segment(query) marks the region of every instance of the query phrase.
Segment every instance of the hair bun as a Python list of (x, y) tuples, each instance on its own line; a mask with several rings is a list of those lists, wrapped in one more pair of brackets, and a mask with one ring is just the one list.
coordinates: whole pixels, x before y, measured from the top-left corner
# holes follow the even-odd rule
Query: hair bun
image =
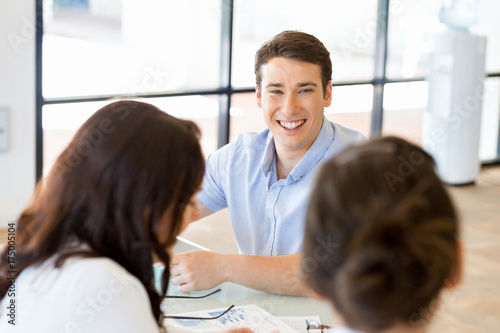
[[(418, 146), (394, 137), (387, 137), (348, 147), (323, 165), (317, 176), (316, 186), (311, 195), (308, 209), (304, 247), (305, 258), (315, 255), (322, 239), (330, 235), (339, 246), (327, 259), (318, 263), (318, 270), (310, 272), (304, 269), (310, 284), (318, 294), (325, 295), (331, 302), (348, 327), (361, 331), (374, 332), (385, 331), (397, 323), (403, 329), (411, 315), (414, 321), (423, 318), (420, 308), (426, 308), (439, 294), (448, 279), (456, 275), (460, 258), (457, 254), (458, 219), (451, 199), (434, 169), (432, 158)], [(391, 180), (388, 172), (400, 177)]]
[[(337, 291), (337, 305), (344, 314), (358, 313), (358, 318), (346, 318), (349, 320), (356, 320), (359, 318), (365, 318), (369, 322), (376, 322), (382, 318), (387, 318), (386, 314), (397, 300), (398, 290), (398, 274), (397, 265), (392, 264), (396, 261), (394, 253), (386, 248), (368, 245), (353, 253), (350, 257), (341, 267), (337, 274), (335, 281), (335, 288)], [(375, 311), (372, 309), (379, 309)]]
[[(372, 216), (371, 223), (364, 225), (355, 231), (353, 240), (350, 247), (350, 255), (338, 271), (334, 282), (337, 293), (338, 306), (343, 309), (342, 313), (346, 314), (353, 313), (358, 313), (358, 318), (350, 318), (355, 321), (363, 318), (370, 319), (365, 322), (380, 323), (381, 327), (386, 324), (386, 318), (391, 318), (394, 311), (395, 304), (401, 303), (402, 299), (400, 296), (409, 285), (402, 271), (415, 264), (408, 250), (411, 231), (411, 225), (408, 220), (404, 219), (404, 213), (388, 215), (386, 209), (383, 214), (379, 212), (385, 208), (377, 205), (378, 209), (371, 209)], [(405, 307), (402, 303), (399, 307)]]
[(370, 215), (367, 219), (369, 222), (358, 226), (358, 228), (354, 233), (354, 237), (352, 241), (352, 249), (357, 250), (367, 246), (375, 246), (391, 250), (396, 250), (406, 249), (408, 236), (412, 234), (412, 217), (414, 214), (405, 207), (400, 207), (395, 210), (383, 205), (374, 202), (372, 207), (370, 207)]

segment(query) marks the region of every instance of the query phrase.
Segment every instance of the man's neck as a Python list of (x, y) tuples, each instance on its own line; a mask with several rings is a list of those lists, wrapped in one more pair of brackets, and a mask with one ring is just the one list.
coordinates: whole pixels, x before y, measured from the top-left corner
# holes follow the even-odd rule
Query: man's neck
[(302, 159), (310, 148), (314, 143), (319, 135), (321, 128), (320, 128), (313, 138), (308, 144), (301, 148), (296, 150), (290, 150), (286, 149), (282, 146), (275, 143), (276, 157), (276, 164), (277, 174), (278, 180), (282, 179), (286, 179), (291, 172), (295, 167)]
[(308, 150), (302, 151), (280, 151), (276, 148), (276, 162), (277, 178), (278, 180), (282, 179), (286, 179), (291, 172), (300, 161)]

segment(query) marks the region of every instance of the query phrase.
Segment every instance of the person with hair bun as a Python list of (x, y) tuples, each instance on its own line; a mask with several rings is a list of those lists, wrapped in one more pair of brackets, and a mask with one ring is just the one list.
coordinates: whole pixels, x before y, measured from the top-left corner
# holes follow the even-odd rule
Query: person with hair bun
[(302, 261), (302, 270), (307, 283), (315, 296), (327, 299), (332, 305), (337, 326), (332, 332), (420, 332), (425, 331), (436, 309), (436, 304), (443, 289), (457, 287), (461, 277), (461, 250), (457, 214), (451, 199), (436, 173), (433, 159), (419, 147), (399, 138), (385, 137), (360, 145), (349, 147), (322, 166), (318, 174), (315, 187), (309, 201)]

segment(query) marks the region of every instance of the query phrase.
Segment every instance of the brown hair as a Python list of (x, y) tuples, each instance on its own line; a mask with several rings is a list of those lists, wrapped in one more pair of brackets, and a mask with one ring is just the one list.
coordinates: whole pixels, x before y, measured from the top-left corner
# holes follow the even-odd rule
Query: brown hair
[[(181, 227), (184, 210), (201, 185), (204, 171), (204, 161), (199, 142), (200, 132), (194, 123), (176, 118), (149, 104), (133, 101), (118, 101), (101, 108), (84, 123), (67, 147), (57, 159), (48, 177), (37, 185), (33, 201), (22, 213), (17, 222), (16, 249), (16, 267), (19, 275), (24, 268), (41, 262), (56, 254), (60, 255), (55, 266), (60, 267), (68, 257), (77, 256), (111, 258), (140, 280), (147, 291), (155, 318), (161, 323), (160, 304), (168, 283), (168, 268), (162, 277), (162, 296), (154, 288), (153, 254), (168, 267), (170, 259), (166, 249), (174, 244)], [(4, 297), (10, 282), (4, 277), (6, 273), (6, 249), (1, 253), (0, 284), (0, 298)], [(90, 246), (91, 251), (75, 250), (66, 253), (65, 248), (76, 239)], [(158, 230), (167, 230), (167, 234), (158, 235)]]
[(264, 43), (256, 53), (255, 58), (255, 65), (256, 85), (259, 92), (261, 89), (261, 84), (262, 80), (261, 67), (266, 64), (272, 59), (276, 57), (283, 57), (289, 59), (296, 60), (319, 65), (321, 70), (321, 76), (324, 96), (326, 93), (326, 87), (332, 76), (332, 64), (329, 52), (320, 40), (314, 36), (303, 32), (295, 31), (284, 31)]
[(409, 326), (416, 322), (423, 323), (426, 315), (424, 310), (437, 297), (449, 278), (454, 276), (458, 269), (457, 247), (458, 227), (457, 215), (449, 195), (435, 172), (433, 159), (419, 147), (398, 138), (387, 137), (357, 146), (349, 147), (321, 167), (308, 207), (304, 246), (303, 271), (310, 286), (319, 294), (329, 299), (350, 327), (370, 332), (389, 328), (393, 325), (402, 324)]

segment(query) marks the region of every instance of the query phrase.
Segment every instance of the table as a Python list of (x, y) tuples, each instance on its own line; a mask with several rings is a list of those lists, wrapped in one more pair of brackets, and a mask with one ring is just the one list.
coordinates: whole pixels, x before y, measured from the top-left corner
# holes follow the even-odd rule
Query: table
[[(223, 308), (228, 307), (233, 304), (238, 305), (255, 304), (275, 316), (298, 316), (319, 315), (322, 324), (331, 326), (334, 322), (331, 314), (331, 310), (328, 303), (305, 297), (295, 296), (287, 296), (268, 293), (255, 290), (230, 282), (225, 282), (220, 285), (210, 290), (198, 292), (179, 293), (177, 286), (169, 285), (167, 294), (172, 295), (181, 295), (198, 296), (205, 295), (219, 288), (223, 290), (212, 296), (200, 299), (165, 299), (162, 303), (162, 308), (165, 314), (174, 314), (197, 311), (215, 308)], [(207, 250), (194, 243), (178, 237), (178, 241), (174, 249), (174, 253), (180, 253), (195, 250)]]

